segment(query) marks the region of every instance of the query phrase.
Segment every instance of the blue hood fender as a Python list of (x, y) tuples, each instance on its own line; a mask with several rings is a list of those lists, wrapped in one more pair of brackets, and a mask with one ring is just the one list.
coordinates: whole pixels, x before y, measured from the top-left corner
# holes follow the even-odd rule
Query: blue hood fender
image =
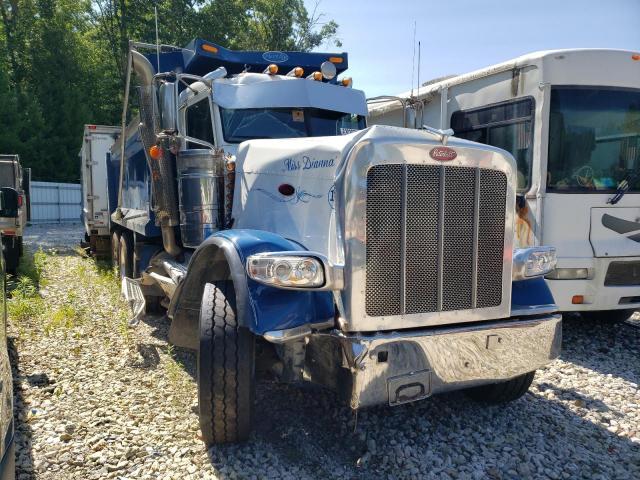
[(169, 310), (171, 317), (186, 314), (193, 318), (196, 308), (199, 312), (199, 304), (205, 284), (221, 280), (229, 279), (233, 281), (236, 299), (236, 314), (240, 325), (247, 328), (255, 334), (260, 335), (270, 331), (293, 328), (307, 324), (321, 323), (329, 321), (335, 317), (335, 307), (332, 293), (325, 291), (308, 291), (279, 289), (261, 284), (249, 278), (246, 272), (246, 261), (249, 256), (259, 253), (300, 250), (305, 249), (298, 244), (273, 233), (257, 230), (237, 229), (217, 232), (206, 239), (196, 250), (190, 260), (185, 280), (179, 285)]

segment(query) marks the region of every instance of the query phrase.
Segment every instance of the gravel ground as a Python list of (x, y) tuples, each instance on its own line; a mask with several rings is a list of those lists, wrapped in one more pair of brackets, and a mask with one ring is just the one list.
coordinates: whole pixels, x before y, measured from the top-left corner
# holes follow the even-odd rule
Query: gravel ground
[[(65, 251), (37, 259), (41, 269), (40, 290), (45, 300), (39, 313), (12, 319), (10, 330), (15, 381), (19, 479), (102, 479), (369, 478), (508, 479), (512, 478), (591, 479), (640, 479), (640, 329), (627, 324), (607, 325), (570, 317), (564, 323), (564, 351), (561, 358), (539, 372), (530, 393), (510, 405), (495, 407), (480, 406), (458, 393), (434, 397), (423, 402), (396, 407), (363, 410), (356, 416), (329, 392), (310, 387), (285, 386), (266, 380), (258, 385), (255, 435), (244, 445), (217, 447), (207, 452), (198, 436), (194, 355), (167, 346), (167, 319), (149, 316), (134, 329), (126, 328), (128, 312), (118, 297), (118, 287), (110, 273), (74, 253), (69, 242)], [(27, 238), (41, 238), (30, 231)]]
[(40, 248), (46, 251), (54, 250), (61, 251), (69, 251), (79, 246), (80, 242), (84, 237), (84, 228), (82, 224), (78, 223), (71, 223), (67, 224), (45, 224), (31, 225), (27, 227), (24, 233), (24, 242), (36, 250)]

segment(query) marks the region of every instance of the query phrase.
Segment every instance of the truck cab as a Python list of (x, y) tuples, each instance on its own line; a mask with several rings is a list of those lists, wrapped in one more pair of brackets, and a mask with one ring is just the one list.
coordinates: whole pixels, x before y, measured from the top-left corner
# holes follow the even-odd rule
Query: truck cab
[(311, 381), (337, 391), (353, 409), (383, 404), (391, 406), (424, 399), (440, 392), (463, 389), (476, 398), (496, 402), (511, 401), (526, 393), (536, 370), (560, 355), (561, 321), (543, 276), (555, 267), (555, 251), (549, 247), (515, 248), (516, 161), (502, 149), (450, 137), (450, 132), (376, 126), (366, 128), (366, 97), (345, 76), (348, 54), (284, 52), (237, 52), (197, 39), (186, 48), (164, 47), (143, 56), (144, 44), (131, 44), (128, 64), (139, 80), (139, 110), (111, 150), (111, 161), (120, 172), (109, 188), (119, 200), (112, 214), (114, 245), (125, 295), (134, 308), (134, 324), (146, 310), (164, 307), (171, 322), (169, 337), (171, 343), (198, 351), (199, 422), (206, 444), (242, 441), (250, 435), (257, 372), (272, 370), (286, 382)]

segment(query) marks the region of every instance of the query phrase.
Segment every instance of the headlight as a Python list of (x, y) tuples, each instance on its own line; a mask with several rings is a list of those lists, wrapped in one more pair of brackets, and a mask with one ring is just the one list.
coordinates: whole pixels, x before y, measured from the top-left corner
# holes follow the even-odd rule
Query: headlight
[(555, 268), (556, 262), (556, 253), (555, 248), (549, 247), (530, 247), (532, 248), (515, 249), (513, 259), (513, 273), (512, 278), (515, 280), (520, 280), (542, 276), (547, 274)]
[(548, 274), (544, 277), (548, 279), (559, 280), (564, 280), (589, 279), (589, 268), (557, 268)]
[(325, 283), (325, 277), (323, 263), (318, 258), (307, 256), (298, 256), (271, 254), (261, 254), (257, 255), (249, 256), (247, 260), (247, 270), (250, 278), (262, 283), (275, 286), (289, 288), (317, 288), (322, 287)]

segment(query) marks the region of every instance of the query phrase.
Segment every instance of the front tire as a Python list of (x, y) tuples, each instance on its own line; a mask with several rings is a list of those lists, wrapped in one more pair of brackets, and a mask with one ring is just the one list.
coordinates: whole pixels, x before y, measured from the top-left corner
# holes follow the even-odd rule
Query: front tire
[(222, 281), (215, 284), (206, 284), (202, 298), (200, 318), (200, 339), (198, 355), (198, 384), (199, 418), (203, 439), (207, 446), (216, 444), (241, 442), (249, 438), (252, 427), (252, 421), (255, 385), (255, 339), (250, 331), (238, 325), (236, 314), (235, 292), (231, 281)]
[(482, 403), (497, 404), (510, 402), (516, 400), (524, 395), (528, 390), (535, 376), (535, 371), (519, 376), (507, 381), (475, 387), (470, 389), (465, 392), (471, 398)]
[(16, 237), (2, 237), (2, 246), (4, 251), (5, 263), (5, 269), (7, 273), (15, 276), (17, 273), (19, 262), (20, 255), (18, 243)]
[(580, 313), (585, 319), (592, 320), (605, 323), (621, 323), (629, 319), (636, 311), (632, 309), (625, 309), (623, 310), (593, 311), (583, 312)]

